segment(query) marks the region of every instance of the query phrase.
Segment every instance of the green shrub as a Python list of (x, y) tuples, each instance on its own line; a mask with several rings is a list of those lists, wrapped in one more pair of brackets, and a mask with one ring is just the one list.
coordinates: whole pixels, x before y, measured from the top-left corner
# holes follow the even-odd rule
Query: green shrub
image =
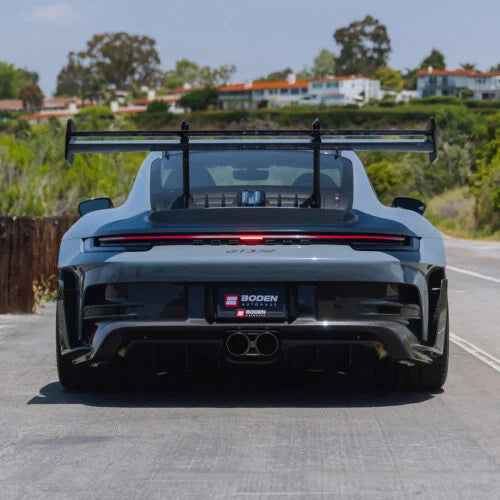
[(473, 136), (479, 143), (476, 153), (476, 161), (471, 175), (469, 179), (470, 187), (471, 191), (475, 198), (475, 214), (476, 228), (488, 227), (492, 232), (500, 231), (500, 112), (489, 117), (486, 123), (476, 125)]
[(469, 99), (465, 101), (465, 105), (469, 108), (474, 109), (490, 110), (491, 111), (495, 110), (500, 109), (500, 99), (492, 100), (485, 100)]
[(78, 202), (91, 197), (110, 196), (118, 204), (124, 201), (144, 155), (140, 154), (92, 155), (77, 155), (73, 166), (68, 165), (64, 159), (64, 127), (55, 130), (46, 124), (31, 127), (29, 138), (21, 138), (11, 135), (0, 136), (0, 213), (8, 215), (48, 215), (75, 214)]
[(203, 89), (193, 91), (188, 93), (181, 97), (179, 104), (184, 108), (186, 108), (192, 111), (202, 111), (206, 110), (210, 107), (217, 107), (218, 103), (217, 99), (219, 93), (217, 89), (208, 87)]
[(134, 127), (138, 129), (151, 130), (161, 130), (167, 128), (173, 128), (180, 127), (180, 123), (182, 120), (179, 116), (169, 112), (148, 112), (144, 113), (138, 113), (129, 117), (130, 122), (133, 123)]
[(108, 128), (111, 123), (115, 120), (115, 116), (109, 107), (105, 106), (90, 106), (85, 108), (84, 108), (75, 115), (75, 119), (76, 125), (79, 130), (103, 130)]
[(162, 101), (155, 100), (148, 105), (147, 108), (146, 112), (149, 113), (167, 113), (169, 110), (169, 106), (166, 102)]
[(403, 171), (397, 163), (384, 160), (373, 163), (366, 167), (366, 171), (381, 202), (389, 205), (395, 195), (402, 187), (404, 183), (404, 178)]
[(459, 97), (454, 95), (440, 96), (436, 95), (427, 96), (422, 98), (415, 98), (410, 101), (410, 104), (419, 104), (428, 105), (432, 104), (453, 105), (460, 105), (461, 101)]

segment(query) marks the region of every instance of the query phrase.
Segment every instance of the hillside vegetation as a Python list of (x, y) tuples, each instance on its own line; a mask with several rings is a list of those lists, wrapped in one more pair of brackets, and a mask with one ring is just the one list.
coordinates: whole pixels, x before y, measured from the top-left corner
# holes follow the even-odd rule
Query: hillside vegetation
[[(419, 197), (429, 203), (429, 218), (447, 231), (465, 236), (499, 237), (500, 231), (500, 111), (482, 104), (470, 105), (436, 100), (402, 105), (368, 105), (361, 108), (346, 106), (321, 106), (316, 108), (297, 106), (286, 109), (224, 112), (214, 111), (191, 113), (188, 118), (193, 128), (310, 127), (313, 120), (318, 116), (325, 128), (425, 128), (429, 116), (435, 116), (439, 131), (439, 157), (435, 165), (429, 165), (427, 155), (387, 153), (365, 153), (360, 155), (381, 201), (389, 204), (394, 196), (403, 195)], [(79, 201), (90, 197), (109, 196), (118, 204), (124, 201), (144, 154), (91, 155), (77, 156), (72, 167), (63, 160), (65, 125), (54, 119), (40, 125), (30, 125), (22, 119), (8, 121), (0, 135), (0, 213), (16, 215), (45, 215), (74, 214)], [(78, 130), (92, 130), (179, 128), (182, 117), (164, 112), (148, 112), (129, 117), (115, 117), (107, 107), (93, 107), (81, 111), (76, 117)]]

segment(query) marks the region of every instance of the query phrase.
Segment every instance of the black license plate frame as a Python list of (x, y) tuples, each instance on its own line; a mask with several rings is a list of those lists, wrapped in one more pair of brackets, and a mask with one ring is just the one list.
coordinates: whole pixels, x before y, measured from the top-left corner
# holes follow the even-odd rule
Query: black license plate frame
[(288, 292), (286, 285), (228, 285), (219, 287), (216, 289), (216, 317), (219, 320), (250, 321), (286, 321), (288, 317)]

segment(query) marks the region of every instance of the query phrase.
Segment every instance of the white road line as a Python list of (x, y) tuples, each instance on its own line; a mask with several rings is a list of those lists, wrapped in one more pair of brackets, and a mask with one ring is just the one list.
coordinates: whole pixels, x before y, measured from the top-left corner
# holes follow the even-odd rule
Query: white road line
[(452, 266), (447, 265), (446, 268), (453, 271), (468, 275), (487, 280), (498, 283), (500, 283), (500, 279), (488, 276), (471, 271), (464, 269)]
[(500, 373), (500, 360), (489, 354), (483, 350), (471, 343), (457, 335), (450, 332), (450, 340), (457, 345), (463, 349), (488, 365)]

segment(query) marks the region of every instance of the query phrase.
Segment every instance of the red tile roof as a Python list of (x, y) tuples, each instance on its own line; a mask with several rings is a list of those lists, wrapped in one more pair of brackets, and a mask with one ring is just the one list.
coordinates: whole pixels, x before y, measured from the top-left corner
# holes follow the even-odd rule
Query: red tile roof
[(29, 120), (38, 119), (48, 118), (52, 117), (61, 118), (69, 116), (74, 116), (75, 113), (74, 113), (67, 111), (53, 111), (55, 112), (35, 113), (31, 114), (25, 117)]
[(269, 89), (292, 88), (307, 88), (308, 84), (308, 80), (298, 80), (294, 83), (289, 83), (286, 79), (281, 81), (255, 81), (247, 84), (245, 83), (237, 83), (224, 86), (218, 89), (221, 92), (243, 91), (250, 90), (262, 90)]
[(202, 86), (193, 86), (188, 88), (184, 87), (179, 87), (171, 89), (167, 89), (167, 91), (165, 91), (169, 94), (186, 93), (187, 93), (198, 90), (202, 90), (206, 87)]
[(460, 69), (454, 70), (441, 70), (433, 69), (430, 71), (427, 69), (423, 69), (417, 72), (418, 76), (457, 76), (480, 77), (485, 77), (500, 76), (500, 72), (484, 72), (473, 70)]
[(73, 96), (63, 96), (61, 97), (57, 97), (49, 98), (44, 101), (44, 107), (67, 107), (69, 104), (74, 103), (80, 102), (80, 98)]
[(180, 97), (174, 96), (158, 96), (154, 99), (150, 99), (144, 98), (133, 100), (132, 103), (136, 105), (146, 105), (151, 103), (155, 101), (161, 101), (165, 102), (174, 103), (178, 101)]
[(23, 105), (21, 100), (15, 99), (3, 99), (1, 100), (0, 101), (0, 110), (7, 111), (14, 111), (23, 110)]
[(330, 76), (318, 78), (311, 79), (310, 81), (317, 82), (340, 81), (357, 79), (367, 78), (369, 78), (362, 75), (345, 75), (343, 76)]
[(119, 109), (114, 111), (113, 113), (118, 115), (127, 114), (131, 114), (142, 113), (146, 111), (146, 109), (142, 108), (130, 108), (132, 109), (122, 108), (124, 109)]
[[(62, 118), (73, 116), (76, 114), (66, 110), (61, 111), (41, 112), (28, 115), (25, 117), (29, 120), (42, 119), (46, 119), (51, 117)], [(120, 108), (116, 110), (112, 112), (119, 115), (124, 114), (132, 114), (144, 112), (147, 108)]]

